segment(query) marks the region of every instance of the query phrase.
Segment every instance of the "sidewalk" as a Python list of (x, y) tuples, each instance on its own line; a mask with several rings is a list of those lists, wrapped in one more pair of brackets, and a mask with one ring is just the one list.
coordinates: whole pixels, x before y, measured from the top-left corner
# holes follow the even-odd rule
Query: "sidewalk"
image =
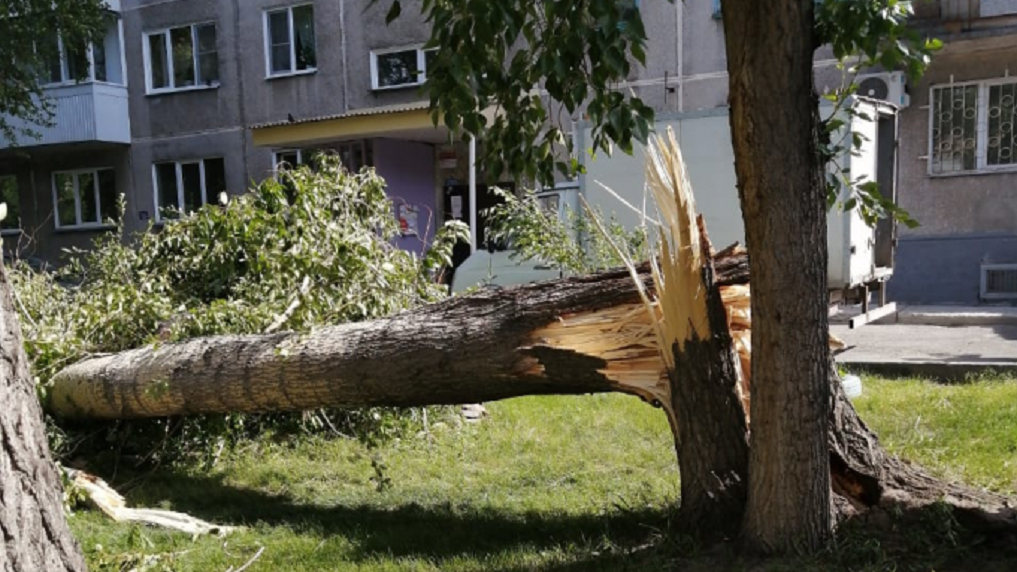
[[(923, 324), (904, 323), (872, 324), (852, 330), (843, 324), (831, 324), (831, 333), (845, 342), (848, 348), (836, 355), (837, 361), (849, 370), (864, 370), (886, 375), (909, 375), (935, 378), (946, 381), (963, 379), (967, 375), (988, 371), (1017, 373), (1017, 312), (1012, 308), (1005, 308), (1008, 312), (995, 312), (998, 308), (988, 308), (994, 312), (983, 312), (981, 308), (952, 308), (950, 312), (923, 311), (907, 315), (909, 320), (925, 320)], [(991, 319), (998, 321), (993, 325), (971, 325), (957, 326), (927, 325), (928, 321), (953, 324), (986, 322)], [(1008, 322), (1012, 315), (1014, 322)]]

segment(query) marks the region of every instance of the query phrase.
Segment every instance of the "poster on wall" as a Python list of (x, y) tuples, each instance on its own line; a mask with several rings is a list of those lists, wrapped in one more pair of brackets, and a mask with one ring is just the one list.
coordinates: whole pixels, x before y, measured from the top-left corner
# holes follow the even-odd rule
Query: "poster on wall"
[(418, 215), (419, 207), (415, 205), (405, 204), (399, 204), (398, 219), (402, 236), (418, 236)]
[(447, 147), (439, 150), (439, 167), (442, 169), (452, 170), (458, 167), (457, 153), (454, 147)]
[(463, 219), (463, 200), (461, 196), (451, 196), (451, 203), (452, 217), (455, 219)]

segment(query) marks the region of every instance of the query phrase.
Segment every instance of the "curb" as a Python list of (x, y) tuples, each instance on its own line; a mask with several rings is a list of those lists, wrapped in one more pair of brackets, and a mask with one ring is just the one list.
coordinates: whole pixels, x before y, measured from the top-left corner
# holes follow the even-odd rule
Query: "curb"
[(918, 377), (931, 379), (944, 382), (964, 382), (971, 376), (993, 373), (995, 374), (1006, 373), (1017, 375), (1017, 362), (996, 361), (992, 362), (897, 361), (887, 362), (851, 361), (837, 361), (838, 365), (847, 369), (852, 373), (864, 372), (891, 377)]

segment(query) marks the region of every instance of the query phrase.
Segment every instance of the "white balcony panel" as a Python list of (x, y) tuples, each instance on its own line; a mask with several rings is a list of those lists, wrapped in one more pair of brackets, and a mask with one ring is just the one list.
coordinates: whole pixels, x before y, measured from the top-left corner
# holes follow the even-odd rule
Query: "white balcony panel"
[[(19, 147), (27, 147), (84, 142), (130, 143), (130, 130), (127, 87), (97, 82), (53, 87), (45, 89), (46, 96), (50, 98), (53, 114), (51, 127), (42, 127), (16, 120), (11, 123), (16, 127), (28, 127), (38, 134), (38, 138), (19, 136), (17, 143)], [(0, 146), (7, 147), (6, 143), (0, 140)]]

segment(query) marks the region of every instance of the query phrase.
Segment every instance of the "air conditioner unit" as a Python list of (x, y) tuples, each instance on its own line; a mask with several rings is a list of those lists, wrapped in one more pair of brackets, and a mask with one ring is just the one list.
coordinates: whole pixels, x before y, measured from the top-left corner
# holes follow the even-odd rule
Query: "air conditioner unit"
[(903, 72), (895, 71), (871, 74), (861, 74), (855, 79), (858, 86), (856, 94), (874, 99), (883, 100), (902, 108), (908, 107), (910, 100), (907, 90), (906, 77)]

